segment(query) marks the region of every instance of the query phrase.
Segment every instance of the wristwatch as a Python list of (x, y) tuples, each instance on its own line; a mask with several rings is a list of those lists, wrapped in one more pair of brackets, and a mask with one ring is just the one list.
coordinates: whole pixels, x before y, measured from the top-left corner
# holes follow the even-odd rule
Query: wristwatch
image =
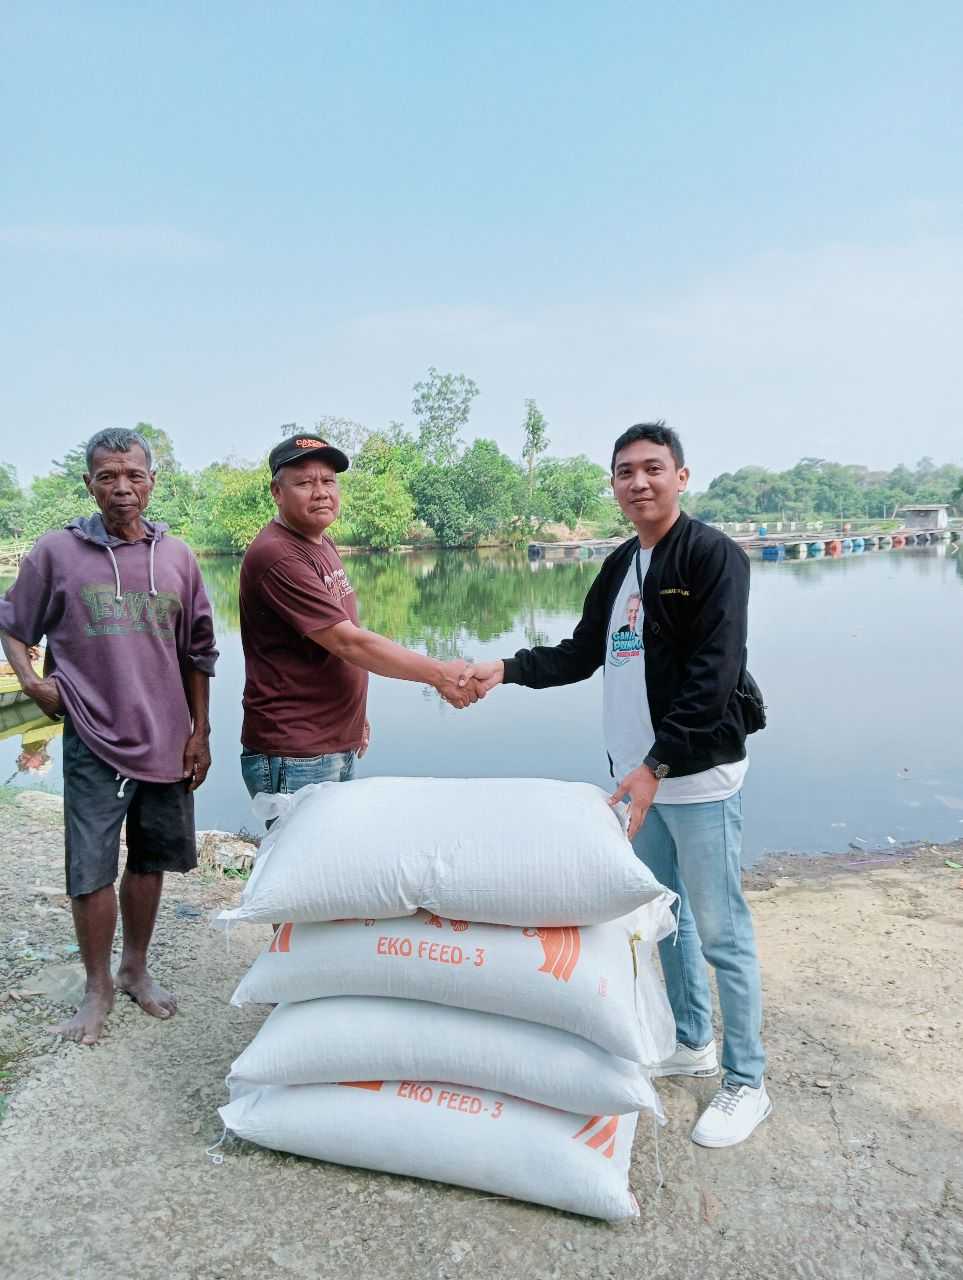
[(670, 768), (667, 764), (657, 761), (653, 756), (649, 755), (644, 758), (643, 764), (654, 774), (657, 779), (662, 780), (668, 776), (670, 772)]

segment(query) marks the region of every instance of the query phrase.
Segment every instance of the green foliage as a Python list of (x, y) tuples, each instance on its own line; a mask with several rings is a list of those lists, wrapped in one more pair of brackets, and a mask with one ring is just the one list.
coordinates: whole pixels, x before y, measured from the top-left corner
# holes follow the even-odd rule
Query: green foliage
[(500, 451), (493, 440), (476, 439), (451, 470), (451, 481), (459, 493), (469, 515), (468, 539), (475, 544), (497, 533), (508, 530), (521, 513), (523, 505), (523, 479), (518, 465)]
[(392, 422), (386, 430), (369, 433), (353, 459), (352, 470), (369, 472), (375, 474), (394, 473), (410, 484), (413, 477), (425, 463), (425, 459), (414, 438), (406, 432), (400, 424)]
[(167, 432), (148, 423), (138, 422), (133, 429), (143, 436), (147, 441), (151, 449), (153, 467), (158, 473), (162, 473), (181, 470), (180, 464), (176, 458), (173, 444)]
[(620, 537), (624, 538), (632, 535), (634, 531), (632, 524), (624, 514), (615, 499), (610, 493), (600, 498), (598, 510), (594, 518), (596, 526), (596, 535), (601, 538)]
[(547, 433), (548, 424), (544, 416), (538, 408), (534, 399), (526, 399), (526, 419), (523, 427), (524, 435), (522, 455), (527, 467), (527, 492), (529, 513), (532, 514), (535, 482), (535, 467), (539, 457), (547, 448), (550, 442)]
[(60, 473), (52, 473), (46, 476), (35, 479), (30, 487), (23, 513), (23, 536), (29, 540), (36, 539), (49, 530), (61, 528), (77, 516), (91, 514), (96, 508), (82, 481), (73, 475)]
[(963, 468), (949, 464), (937, 467), (931, 458), (922, 458), (913, 470), (901, 465), (888, 472), (807, 457), (788, 470), (776, 473), (754, 465), (716, 477), (704, 493), (694, 496), (688, 509), (706, 521), (747, 520), (761, 513), (779, 513), (789, 519), (805, 519), (817, 516), (890, 518), (896, 508), (907, 503), (954, 503), (959, 486), (963, 486)]
[(239, 468), (231, 467), (218, 468), (210, 478), (213, 499), (210, 511), (211, 524), (225, 535), (230, 546), (242, 551), (276, 512), (276, 507), (270, 492), (270, 472), (266, 462), (254, 467)]
[(83, 477), (86, 472), (86, 442), (81, 442), (73, 447), (67, 452), (62, 460), (53, 461), (54, 473), (63, 476), (84, 491)]
[(414, 503), (409, 489), (402, 476), (394, 471), (371, 471), (360, 470), (346, 472), (341, 481), (342, 514), (329, 533), (337, 541), (380, 549), (387, 549), (404, 542), (415, 517)]
[(446, 546), (459, 546), (467, 542), (471, 518), (462, 496), (451, 480), (452, 468), (429, 462), (419, 470), (412, 483), (417, 516), (431, 528), (440, 542)]
[(15, 468), (8, 464), (0, 464), (0, 538), (8, 539), (19, 537), (22, 531), (25, 514), (25, 500), (18, 483)]
[[(342, 515), (330, 533), (348, 545), (387, 549), (425, 536), (425, 526), (442, 546), (461, 547), (526, 539), (541, 525), (554, 522), (574, 531), (587, 525), (595, 536), (626, 536), (631, 529), (608, 490), (608, 471), (585, 457), (547, 458), (548, 425), (534, 400), (527, 400), (521, 466), (501, 452), (493, 440), (478, 439), (462, 451), (460, 437), (479, 389), (469, 377), (430, 370), (426, 380), (415, 385), (413, 407), (418, 424), (417, 437), (396, 421), (376, 430), (348, 418), (322, 416), (312, 429), (350, 454), (352, 468), (341, 477)], [(902, 465), (886, 472), (809, 457), (782, 473), (751, 465), (716, 477), (703, 494), (685, 494), (682, 504), (693, 514), (708, 520), (746, 520), (765, 514), (770, 518), (850, 517), (891, 518), (895, 508), (914, 501), (963, 505), (963, 468), (923, 458), (912, 468)], [(242, 551), (274, 513), (267, 466), (227, 460), (194, 473), (183, 470), (167, 432), (143, 421), (135, 426), (152, 445), (157, 479), (147, 516), (159, 520), (197, 549), (230, 552)], [(84, 486), (85, 444), (76, 445), (23, 492), (12, 467), (0, 462), (0, 539), (32, 539), (96, 509)], [(303, 429), (291, 422), (279, 430), (292, 434)]]
[(412, 485), (417, 514), (434, 532), (439, 541), (446, 546), (475, 545), (496, 534), (510, 531), (522, 512), (523, 482), (521, 471), (514, 462), (500, 451), (494, 441), (479, 439), (451, 466), (427, 463), (413, 478)]
[(419, 425), (418, 445), (427, 460), (441, 466), (452, 465), (456, 459), (461, 442), (459, 433), (467, 424), (473, 399), (479, 394), (479, 389), (473, 380), (462, 374), (441, 374), (436, 368), (430, 367), (426, 380), (415, 384), (412, 411)]
[(545, 459), (537, 465), (535, 476), (535, 485), (532, 503), (533, 513), (540, 520), (561, 523), (574, 531), (580, 523), (596, 516), (601, 512), (603, 495), (609, 480), (606, 470), (583, 455), (565, 459)]

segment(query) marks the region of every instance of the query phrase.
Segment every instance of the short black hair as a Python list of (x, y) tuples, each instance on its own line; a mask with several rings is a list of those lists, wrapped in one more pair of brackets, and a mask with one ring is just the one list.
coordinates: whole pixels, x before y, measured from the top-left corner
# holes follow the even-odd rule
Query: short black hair
[(613, 448), (611, 469), (614, 474), (617, 455), (621, 450), (638, 441), (643, 440), (668, 447), (678, 470), (685, 466), (684, 450), (680, 439), (674, 430), (666, 426), (664, 419), (653, 423), (642, 423), (631, 426), (618, 437)]

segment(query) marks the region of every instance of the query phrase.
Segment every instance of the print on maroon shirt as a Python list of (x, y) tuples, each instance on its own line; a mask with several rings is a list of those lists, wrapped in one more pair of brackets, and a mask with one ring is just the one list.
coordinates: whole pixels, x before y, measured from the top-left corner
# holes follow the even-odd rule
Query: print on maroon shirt
[(258, 535), (245, 553), (240, 574), (240, 624), (246, 676), (243, 703), (242, 745), (249, 750), (274, 756), (307, 757), (356, 749), (361, 745), (365, 716), (368, 675), (364, 670), (335, 656), (307, 637), (311, 633), (348, 620), (358, 625), (357, 599), (333, 542), (327, 537), (318, 545), (273, 520)]

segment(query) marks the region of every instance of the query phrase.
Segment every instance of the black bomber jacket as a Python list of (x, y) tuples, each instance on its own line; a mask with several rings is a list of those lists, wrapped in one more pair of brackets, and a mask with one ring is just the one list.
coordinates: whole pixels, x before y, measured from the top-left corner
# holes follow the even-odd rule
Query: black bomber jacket
[[(745, 737), (766, 724), (761, 694), (745, 667), (750, 563), (745, 552), (724, 534), (683, 513), (654, 547), (643, 585), (645, 683), (655, 738), (648, 756), (669, 766), (670, 776), (685, 776), (745, 758)], [(556, 645), (524, 649), (504, 661), (504, 681), (538, 689), (586, 680), (605, 662), (609, 622), (615, 599), (639, 545), (635, 536), (614, 550), (606, 559), (585, 599), (582, 616), (571, 637)]]

